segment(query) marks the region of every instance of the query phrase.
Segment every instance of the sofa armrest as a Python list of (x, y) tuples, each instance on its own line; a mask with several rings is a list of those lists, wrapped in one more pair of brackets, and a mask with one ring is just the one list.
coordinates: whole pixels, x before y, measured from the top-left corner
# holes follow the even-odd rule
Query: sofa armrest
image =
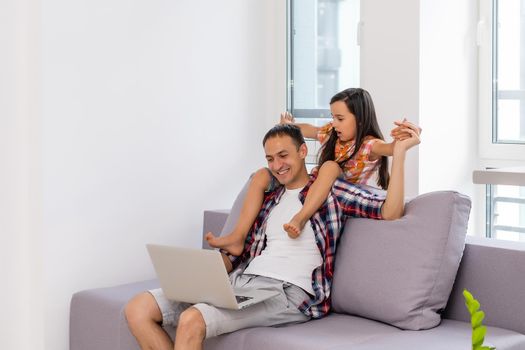
[(462, 293), (464, 288), (468, 289), (480, 302), (481, 308), (486, 314), (484, 324), (504, 328), (525, 334), (525, 243), (505, 241), (474, 237), (468, 237), (463, 257), (445, 314), (445, 318), (469, 322), (469, 314), (466, 309)]
[[(75, 293), (72, 297), (70, 308), (70, 326), (69, 331), (70, 343), (69, 350), (138, 350), (139, 347), (129, 330), (124, 313), (124, 308), (127, 302), (135, 295), (146, 290), (159, 287), (158, 280), (149, 280), (114, 287), (86, 290)], [(169, 334), (173, 334), (173, 328)]]
[(204, 237), (207, 232), (211, 232), (216, 235), (220, 235), (228, 217), (231, 210), (205, 210), (204, 213), (203, 231), (202, 242), (202, 249), (211, 249)]

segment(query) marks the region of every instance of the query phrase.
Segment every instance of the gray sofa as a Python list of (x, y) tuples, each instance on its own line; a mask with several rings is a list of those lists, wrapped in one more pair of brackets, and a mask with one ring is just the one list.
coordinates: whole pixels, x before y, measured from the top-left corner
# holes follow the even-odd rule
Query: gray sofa
[[(495, 346), (500, 350), (525, 350), (525, 244), (505, 242), (468, 237), (465, 245), (465, 235), (470, 207), (469, 199), (455, 192), (444, 191), (421, 195), (408, 202), (404, 217), (394, 221), (378, 221), (362, 219), (349, 219), (337, 250), (332, 295), (333, 312), (324, 318), (297, 325), (251, 328), (205, 340), (205, 349), (328, 349), (332, 350), (427, 349), (467, 350), (471, 348), (471, 327), (462, 294), (464, 288), (468, 288), (481, 303), (481, 308), (486, 314), (487, 335), (484, 344)], [(82, 291), (74, 294), (71, 303), (70, 326), (70, 350), (134, 350), (140, 349), (128, 329), (123, 310), (127, 301), (137, 293), (158, 286), (156, 279), (113, 287)], [(244, 196), (242, 191), (230, 211), (205, 211), (203, 231), (228, 232), (236, 219)], [(175, 329), (169, 328), (168, 332), (173, 336)]]

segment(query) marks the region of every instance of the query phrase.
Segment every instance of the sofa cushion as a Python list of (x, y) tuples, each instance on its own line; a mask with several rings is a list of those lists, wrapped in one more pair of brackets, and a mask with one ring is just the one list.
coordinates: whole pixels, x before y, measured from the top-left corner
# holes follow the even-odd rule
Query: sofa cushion
[(378, 341), (389, 338), (402, 331), (394, 327), (377, 322), (358, 317), (333, 313), (321, 319), (312, 320), (305, 323), (288, 325), (277, 327), (258, 327), (245, 329), (205, 340), (205, 350), (248, 349), (254, 350), (273, 349), (299, 350), (312, 349), (330, 349), (342, 346), (346, 349), (359, 349), (359, 344), (368, 341)]
[(392, 221), (380, 221), (364, 219), (348, 219), (337, 251), (332, 292), (332, 307), (337, 312), (361, 316), (383, 322), (407, 330), (429, 329), (440, 324), (440, 315), (448, 300), (463, 252), (467, 225), (470, 209), (470, 199), (456, 192), (444, 191), (424, 194), (413, 199), (406, 205), (405, 214), (401, 219)]
[[(304, 323), (277, 327), (258, 327), (241, 330), (206, 340), (204, 346), (205, 350), (222, 350), (239, 349), (262, 350), (271, 349), (302, 350), (314, 349), (345, 350), (401, 350), (414, 349), (437, 350), (466, 350), (471, 348), (471, 326), (469, 322), (465, 322), (450, 320), (444, 320), (440, 326), (429, 330), (415, 331), (403, 331), (397, 328), (378, 322), (359, 317), (332, 313), (325, 318)], [(486, 345), (496, 346), (498, 350), (523, 350), (525, 345), (525, 336), (512, 331), (494, 327), (487, 327), (487, 334), (485, 340)]]
[[(396, 350), (415, 349), (436, 350), (440, 349), (455, 350), (469, 349), (471, 330), (470, 323), (444, 319), (439, 327), (426, 331), (402, 331), (397, 328), (378, 322), (359, 317), (333, 313), (325, 318), (304, 323), (278, 327), (258, 327), (246, 329), (208, 339), (204, 342), (204, 349), (209, 350), (252, 349), (268, 349), (305, 350), (310, 349), (351, 350), (376, 350), (383, 349)], [(127, 301), (134, 295), (145, 290), (158, 287), (158, 281), (152, 280), (107, 288), (97, 289), (80, 292), (74, 295), (71, 305), (70, 350), (139, 350), (140, 348), (128, 329), (123, 309)], [(516, 350), (525, 349), (525, 335), (495, 327), (488, 326), (485, 344), (496, 346), (498, 350)], [(173, 339), (174, 329), (170, 327), (167, 331)]]
[[(393, 350), (419, 349), (430, 350), (464, 350), (471, 349), (471, 336), (472, 332), (470, 322), (466, 322), (444, 319), (440, 326), (429, 330), (413, 331), (402, 331), (364, 340), (355, 346), (349, 347), (345, 345), (330, 347), (330, 350), (382, 350), (386, 349)], [(519, 334), (515, 332), (495, 327), (487, 327), (487, 331), (484, 343), (487, 346), (494, 346), (499, 350), (520, 350), (525, 349), (525, 335)]]

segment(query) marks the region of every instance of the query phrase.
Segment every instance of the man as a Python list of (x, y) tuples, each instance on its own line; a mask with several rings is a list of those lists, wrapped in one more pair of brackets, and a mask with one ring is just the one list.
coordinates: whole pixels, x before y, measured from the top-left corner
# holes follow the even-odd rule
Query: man
[[(396, 219), (402, 216), (404, 207), (403, 172), (406, 151), (419, 143), (419, 129), (412, 125), (405, 126), (404, 131), (411, 136), (395, 143), (390, 183), (387, 191), (386, 198), (341, 180), (336, 181), (326, 202), (314, 215), (298, 239), (290, 239), (283, 229), (283, 225), (301, 206), (314, 178), (307, 173), (305, 162), (307, 148), (299, 128), (291, 124), (276, 125), (264, 137), (263, 144), (269, 169), (281, 185), (266, 195), (262, 208), (247, 238), (244, 251), (239, 257), (222, 255), (234, 287), (259, 288), (278, 291), (279, 295), (242, 310), (228, 310), (201, 303), (193, 305), (168, 301), (160, 289), (139, 294), (128, 303), (125, 311), (130, 329), (142, 348), (161, 350), (202, 349), (203, 339), (245, 328), (304, 322), (312, 318), (324, 317), (330, 311), (330, 297), (335, 253), (339, 237), (347, 217), (385, 218)], [(177, 326), (174, 345), (161, 324)]]

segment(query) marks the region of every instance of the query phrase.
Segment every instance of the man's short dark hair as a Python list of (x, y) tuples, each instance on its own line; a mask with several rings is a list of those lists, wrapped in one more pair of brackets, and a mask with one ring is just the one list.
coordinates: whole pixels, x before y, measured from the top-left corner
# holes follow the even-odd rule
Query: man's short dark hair
[(274, 137), (281, 136), (287, 136), (291, 137), (298, 150), (301, 145), (305, 143), (305, 141), (300, 129), (298, 126), (291, 124), (278, 124), (270, 129), (266, 134), (263, 139), (263, 146), (265, 145), (267, 140)]

